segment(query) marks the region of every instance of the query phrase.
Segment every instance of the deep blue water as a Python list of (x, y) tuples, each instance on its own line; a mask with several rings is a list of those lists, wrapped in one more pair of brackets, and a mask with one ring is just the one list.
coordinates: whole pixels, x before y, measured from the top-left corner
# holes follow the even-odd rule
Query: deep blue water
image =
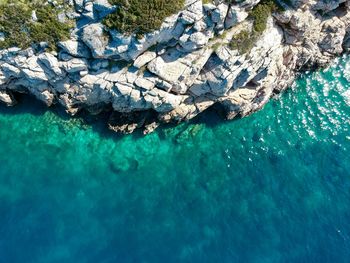
[(156, 132), (145, 137), (139, 135), (117, 136), (103, 128), (103, 121), (69, 119), (58, 109), (47, 110), (30, 99), (24, 99), (20, 105), (12, 109), (0, 107), (0, 263), (104, 262), (260, 262), (350, 262), (350, 83), (350, 57), (343, 57), (328, 69), (301, 77), (295, 86), (277, 100), (273, 100), (261, 111), (247, 118), (226, 123), (210, 112), (199, 117), (195, 122), (174, 127), (163, 127)]

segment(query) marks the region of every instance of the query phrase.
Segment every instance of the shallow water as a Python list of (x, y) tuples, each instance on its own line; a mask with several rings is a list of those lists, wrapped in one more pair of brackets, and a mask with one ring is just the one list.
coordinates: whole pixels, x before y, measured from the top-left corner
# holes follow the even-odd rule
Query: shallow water
[(282, 95), (280, 99), (271, 101), (262, 111), (241, 120), (223, 122), (210, 112), (198, 118), (195, 122), (174, 127), (164, 127), (145, 137), (136, 134), (128, 136), (117, 136), (105, 130), (101, 122), (90, 120), (88, 124), (79, 119), (69, 119), (57, 109), (49, 111), (29, 100), (12, 109), (0, 107), (0, 263), (40, 262), (211, 262), (350, 262), (350, 138), (349, 130), (350, 96), (350, 57), (343, 57), (327, 70), (303, 76), (292, 89)]

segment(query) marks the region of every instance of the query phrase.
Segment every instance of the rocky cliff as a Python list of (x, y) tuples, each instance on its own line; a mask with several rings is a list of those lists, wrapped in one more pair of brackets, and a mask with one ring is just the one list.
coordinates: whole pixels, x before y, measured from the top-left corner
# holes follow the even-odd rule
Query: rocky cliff
[[(73, 115), (84, 109), (93, 115), (105, 111), (111, 112), (109, 127), (114, 130), (129, 133), (138, 128), (143, 128), (146, 133), (155, 129), (159, 123), (189, 120), (212, 106), (221, 111), (227, 119), (245, 116), (262, 108), (269, 99), (291, 85), (296, 75), (300, 71), (318, 66), (325, 66), (330, 60), (348, 50), (350, 46), (350, 1), (342, 0), (303, 0), (277, 1), (281, 8), (274, 10), (268, 18), (263, 31), (250, 42), (242, 41), (237, 36), (249, 37), (254, 31), (254, 22), (249, 13), (263, 1), (257, 0), (235, 1), (216, 0), (210, 3), (199, 0), (187, 0), (182, 11), (165, 19), (160, 29), (142, 36), (126, 35), (106, 27), (101, 21), (117, 9), (106, 0), (74, 0), (69, 3), (72, 8), (65, 16), (75, 18), (76, 26), (72, 29), (70, 39), (59, 43), (56, 51), (34, 48), (22, 49), (15, 47), (0, 50), (0, 100), (8, 105), (15, 105), (16, 93), (29, 93), (49, 106), (57, 103), (63, 106), (69, 114)], [(252, 46), (244, 49), (239, 46), (248, 44)]]

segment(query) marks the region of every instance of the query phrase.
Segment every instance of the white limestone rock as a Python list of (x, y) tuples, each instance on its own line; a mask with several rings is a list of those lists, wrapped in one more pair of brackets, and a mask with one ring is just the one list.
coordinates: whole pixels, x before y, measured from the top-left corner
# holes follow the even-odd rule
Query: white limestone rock
[(151, 61), (156, 58), (157, 55), (156, 52), (151, 51), (147, 51), (141, 55), (134, 61), (133, 65), (138, 68), (141, 68), (147, 64)]
[[(291, 0), (292, 8), (285, 6), (287, 11), (273, 14), (273, 18), (269, 18), (266, 29), (256, 40), (251, 51), (243, 54), (228, 47), (233, 36), (244, 30), (251, 30), (252, 22), (247, 19), (249, 11), (261, 0), (246, 0), (228, 5), (225, 0), (217, 0), (210, 4), (204, 4), (199, 0), (186, 0), (185, 9), (165, 19), (160, 29), (150, 33), (139, 39), (132, 35), (127, 36), (113, 30), (106, 31), (100, 20), (114, 9), (106, 0), (73, 0), (76, 12), (70, 16), (79, 19), (76, 27), (72, 30), (70, 39), (59, 43), (57, 53), (41, 51), (31, 48), (24, 50), (13, 48), (0, 51), (0, 100), (9, 106), (15, 103), (12, 92), (30, 93), (49, 106), (56, 102), (62, 105), (68, 113), (73, 115), (83, 108), (94, 114), (112, 106), (113, 110), (129, 116), (140, 115), (146, 111), (155, 115), (155, 120), (149, 122), (153, 128), (158, 121), (165, 122), (187, 120), (192, 118), (215, 104), (222, 104), (228, 119), (249, 114), (261, 108), (275, 92), (280, 92), (289, 86), (295, 77), (295, 72), (302, 68), (326, 64), (345, 50), (350, 50), (350, 15), (348, 1), (340, 0), (331, 1), (323, 0)], [(124, 127), (130, 127), (130, 131), (144, 123), (144, 120)]]
[(5, 62), (5, 63), (0, 64), (0, 68), (3, 76), (7, 78), (15, 77), (19, 77), (21, 72), (22, 71), (18, 68), (12, 65)]
[(247, 12), (236, 6), (232, 5), (228, 11), (224, 23), (224, 25), (226, 29), (230, 28), (235, 25), (242, 22), (243, 21), (248, 17), (248, 12)]
[(63, 73), (60, 67), (58, 59), (53, 55), (50, 53), (43, 53), (38, 56), (38, 58), (39, 62), (43, 63), (46, 67), (46, 69), (55, 72), (53, 73), (59, 76), (62, 76)]
[(88, 69), (88, 65), (86, 60), (84, 59), (74, 58), (70, 60), (65, 62), (61, 62), (61, 64), (60, 66), (68, 73), (74, 73), (82, 71), (86, 71)]
[(108, 43), (108, 39), (104, 33), (103, 25), (99, 23), (93, 23), (95, 24), (90, 24), (83, 28), (82, 37), (82, 41), (89, 47), (91, 52), (92, 52), (93, 57), (98, 58), (102, 58), (106, 49), (106, 47)]
[(64, 52), (74, 57), (88, 58), (91, 57), (91, 53), (90, 51), (85, 44), (79, 41), (70, 39), (71, 40), (63, 41), (59, 42), (58, 45), (62, 50)]
[(196, 32), (189, 35), (183, 35), (180, 39), (180, 45), (184, 48), (186, 52), (190, 52), (201, 48), (205, 46), (208, 42), (209, 40), (209, 36), (201, 32)]
[(7, 106), (13, 106), (17, 104), (17, 102), (11, 94), (5, 91), (0, 90), (0, 102), (5, 104)]
[(104, 18), (105, 17), (115, 11), (116, 8), (111, 5), (108, 0), (94, 0), (93, 5), (94, 13), (95, 11), (94, 17), (96, 17), (96, 16), (100, 19)]

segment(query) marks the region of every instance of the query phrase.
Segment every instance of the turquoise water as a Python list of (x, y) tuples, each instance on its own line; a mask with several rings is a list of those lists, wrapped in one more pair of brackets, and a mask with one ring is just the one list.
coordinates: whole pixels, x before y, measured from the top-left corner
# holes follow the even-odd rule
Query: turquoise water
[(212, 111), (202, 115), (195, 122), (174, 127), (167, 126), (146, 137), (136, 134), (128, 136), (117, 136), (103, 128), (103, 121), (74, 119), (68, 119), (58, 108), (50, 111), (28, 99), (24, 99), (21, 105), (12, 109), (0, 107), (0, 263), (92, 262), (316, 262), (350, 262), (350, 136), (349, 132), (350, 94), (350, 57), (345, 57), (335, 62), (329, 69), (300, 78), (294, 88), (283, 94), (279, 100), (273, 100), (261, 111), (245, 119), (223, 123)]

